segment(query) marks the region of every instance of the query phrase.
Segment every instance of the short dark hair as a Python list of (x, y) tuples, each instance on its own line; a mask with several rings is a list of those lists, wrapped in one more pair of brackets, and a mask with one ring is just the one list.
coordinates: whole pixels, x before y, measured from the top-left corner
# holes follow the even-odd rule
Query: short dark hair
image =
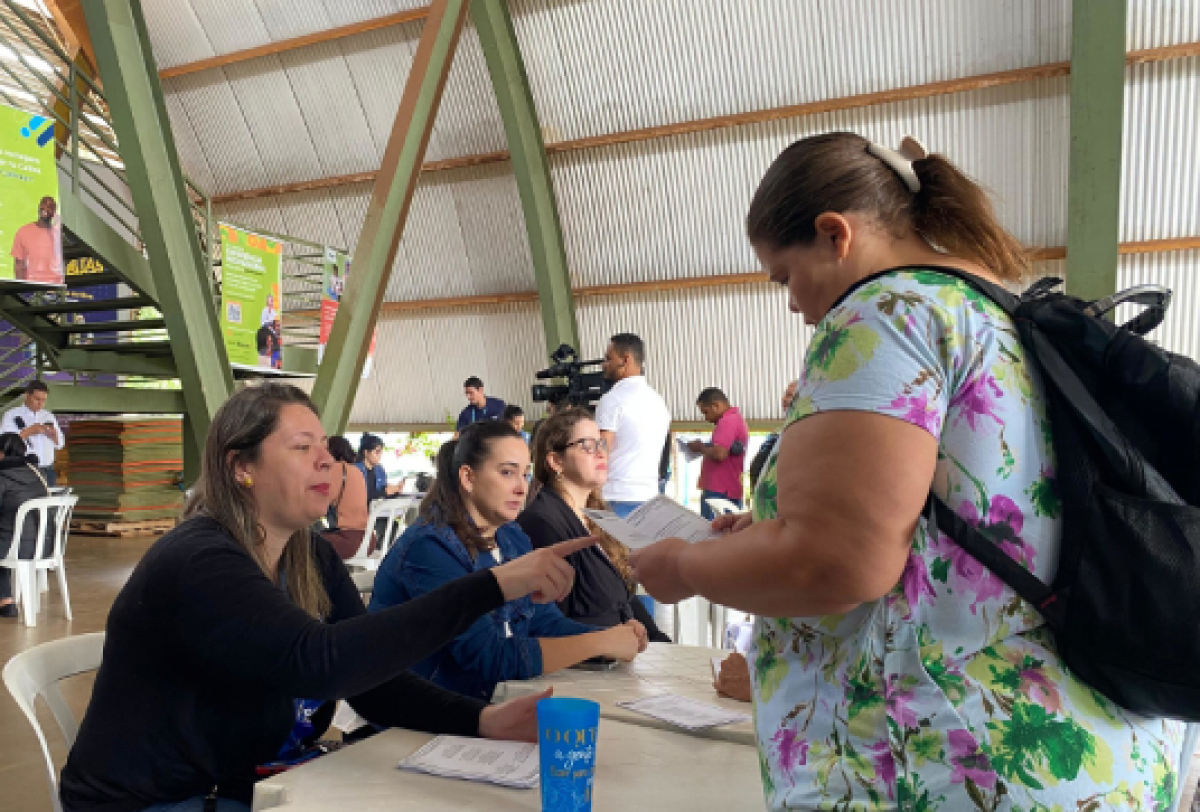
[(373, 451), (384, 446), (384, 442), (379, 436), (369, 433), (364, 433), (360, 439), (358, 457), (358, 461), (363, 461), (365, 454)]
[(471, 376), (464, 381), (463, 388), (470, 388), (483, 389), (484, 385), (482, 380), (476, 376)]
[(728, 399), (724, 392), (720, 389), (715, 387), (709, 387), (702, 391), (698, 397), (697, 404), (703, 406), (707, 406), (719, 403), (729, 403)]
[(510, 404), (505, 407), (502, 416), (502, 420), (509, 420), (514, 417), (523, 416), (525, 411), (519, 406), (514, 404)]
[(25, 390), (26, 394), (31, 394), (35, 392), (43, 392), (48, 394), (49, 390), (47, 385), (42, 380), (33, 380), (28, 383)]
[(25, 458), (27, 451), (27, 445), (18, 433), (8, 432), (0, 435), (0, 453), (5, 458)]
[(639, 365), (644, 364), (645, 353), (644, 342), (640, 337), (632, 333), (618, 333), (609, 340), (618, 353), (628, 353)]
[(347, 463), (352, 463), (356, 462), (355, 453), (351, 444), (344, 436), (330, 436), (327, 441), (327, 446), (330, 453), (336, 461)]

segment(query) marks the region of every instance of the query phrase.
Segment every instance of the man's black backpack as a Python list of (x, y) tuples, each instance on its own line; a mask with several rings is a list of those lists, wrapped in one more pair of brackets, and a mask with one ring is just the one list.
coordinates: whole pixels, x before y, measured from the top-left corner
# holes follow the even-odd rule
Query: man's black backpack
[[(1030, 362), (1041, 371), (1057, 460), (1057, 484), (1063, 507), (1063, 538), (1059, 568), (1053, 583), (1046, 585), (933, 496), (929, 505), (941, 530), (1040, 610), (1070, 671), (1118, 704), (1140, 714), (1200, 721), (1200, 364), (1159, 348), (1141, 337), (1160, 324), (1172, 296), (1168, 289), (1145, 285), (1096, 302), (1085, 302), (1056, 291), (1062, 280), (1043, 279), (1019, 296), (955, 268), (933, 269), (960, 279), (996, 303), (1012, 317)], [(1102, 317), (1123, 301), (1147, 307), (1139, 316), (1120, 327)]]

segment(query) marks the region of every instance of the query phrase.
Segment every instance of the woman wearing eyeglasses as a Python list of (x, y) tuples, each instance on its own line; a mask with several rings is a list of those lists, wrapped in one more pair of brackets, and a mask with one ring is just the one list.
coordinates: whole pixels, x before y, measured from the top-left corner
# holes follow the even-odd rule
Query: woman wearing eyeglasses
[(576, 582), (569, 595), (557, 605), (567, 617), (598, 627), (612, 627), (635, 619), (644, 626), (651, 642), (672, 642), (656, 626), (651, 615), (635, 595), (636, 584), (626, 547), (591, 523), (584, 513), (585, 508), (602, 509), (606, 506), (600, 493), (608, 477), (608, 447), (589, 411), (579, 408), (569, 408), (546, 419), (539, 429), (534, 446), (534, 476), (541, 488), (526, 510), (517, 518), (517, 523), (529, 537), (535, 550), (563, 541), (593, 535), (600, 539), (598, 544), (572, 556), (569, 561), (576, 573)]
[[(455, 580), (533, 552), (528, 536), (514, 521), (524, 505), (530, 464), (529, 447), (508, 423), (487, 421), (474, 424), (438, 452), (438, 476), (420, 508), (418, 521), (409, 527), (386, 555), (377, 573), (370, 607), (372, 612), (410, 601)], [(442, 687), (472, 697), (489, 701), (498, 682), (534, 678), (598, 656), (630, 661), (648, 644), (646, 629), (636, 619), (604, 630), (566, 618), (554, 604), (538, 605), (527, 599), (512, 600), (479, 620), (464, 633), (418, 663), (412, 670)]]

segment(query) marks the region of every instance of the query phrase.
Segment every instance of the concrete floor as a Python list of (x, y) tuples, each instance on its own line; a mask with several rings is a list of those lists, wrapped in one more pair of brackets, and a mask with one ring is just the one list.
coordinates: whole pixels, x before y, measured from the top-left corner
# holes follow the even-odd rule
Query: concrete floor
[[(0, 619), (0, 666), (17, 653), (40, 643), (73, 635), (103, 630), (110, 606), (141, 556), (155, 539), (151, 538), (118, 539), (74, 535), (68, 543), (66, 569), (74, 619), (67, 621), (55, 576), (51, 576), (49, 593), (43, 593), (43, 605), (35, 627), (27, 628), (20, 619)], [(16, 812), (52, 812), (45, 762), (30, 724), (5, 689), (0, 689), (0, 809)], [(62, 691), (77, 719), (81, 717), (91, 692), (93, 675), (83, 675), (61, 683)], [(65, 760), (66, 748), (54, 718), (44, 707), (39, 707), (39, 720), (50, 744), (57, 771)]]

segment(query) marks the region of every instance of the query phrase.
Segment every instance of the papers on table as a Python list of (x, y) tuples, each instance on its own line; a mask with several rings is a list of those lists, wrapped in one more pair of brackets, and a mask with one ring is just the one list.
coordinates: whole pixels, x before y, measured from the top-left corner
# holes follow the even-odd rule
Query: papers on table
[(691, 462), (704, 456), (699, 452), (693, 451), (688, 446), (688, 442), (681, 437), (676, 437), (676, 443), (678, 452), (682, 454), (686, 462)]
[(723, 666), (724, 658), (711, 658), (711, 666), (713, 675), (714, 683), (718, 680)]
[(644, 548), (663, 538), (679, 537), (692, 543), (715, 536), (708, 521), (665, 496), (660, 495), (640, 506), (624, 520), (609, 511), (586, 509), (585, 514), (596, 524), (616, 539), (632, 549)]
[(435, 738), (419, 750), (399, 763), (400, 768), (439, 776), (499, 785), (517, 789), (531, 789), (539, 784), (540, 764), (537, 744), (488, 740), (444, 735)]
[(646, 715), (688, 730), (697, 730), (710, 727), (742, 723), (752, 721), (750, 716), (672, 694), (663, 694), (642, 699), (617, 702), (618, 706)]

